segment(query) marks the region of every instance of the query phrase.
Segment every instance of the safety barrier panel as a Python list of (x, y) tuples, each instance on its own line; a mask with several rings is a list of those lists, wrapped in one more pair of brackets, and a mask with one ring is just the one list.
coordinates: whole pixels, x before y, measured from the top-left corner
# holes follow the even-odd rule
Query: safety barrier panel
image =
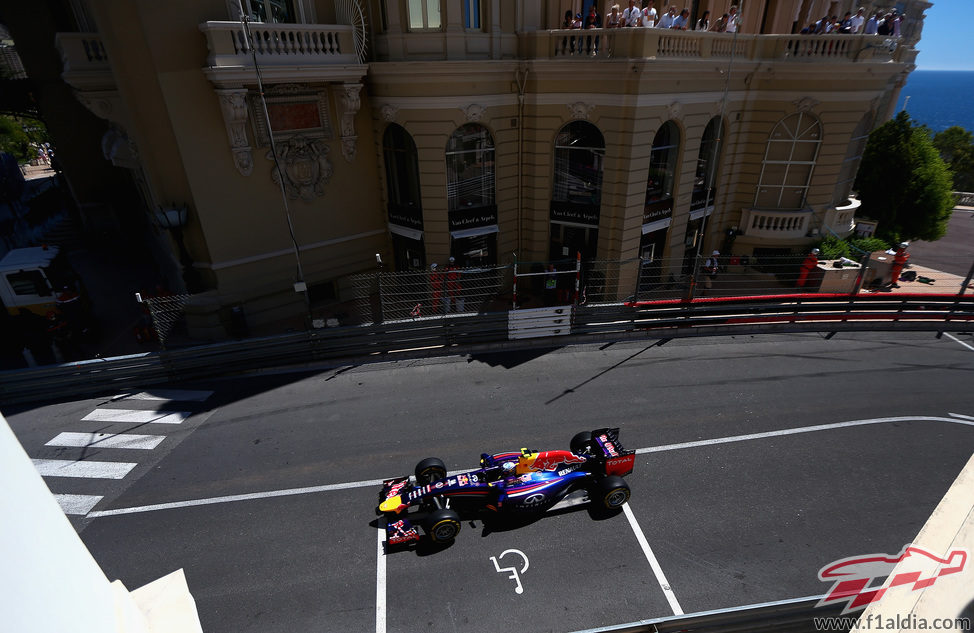
[[(974, 329), (974, 295), (912, 294), (873, 294), (853, 298), (845, 294), (768, 295), (747, 297), (707, 297), (690, 300), (645, 301), (597, 306), (575, 306), (573, 314), (546, 314), (543, 323), (512, 323), (508, 312), (421, 318), (361, 326), (326, 329), (127, 356), (0, 372), (0, 404), (9, 404), (93, 395), (110, 394), (169, 382), (232, 374), (273, 367), (304, 366), (330, 361), (365, 362), (371, 359), (397, 359), (450, 353), (510, 350), (526, 344), (511, 332), (523, 333), (537, 327), (549, 329), (544, 336), (532, 337), (530, 344), (564, 345), (589, 342), (694, 336), (816, 331), (825, 332), (883, 330), (922, 331), (961, 331)], [(570, 319), (570, 331), (551, 320)]]

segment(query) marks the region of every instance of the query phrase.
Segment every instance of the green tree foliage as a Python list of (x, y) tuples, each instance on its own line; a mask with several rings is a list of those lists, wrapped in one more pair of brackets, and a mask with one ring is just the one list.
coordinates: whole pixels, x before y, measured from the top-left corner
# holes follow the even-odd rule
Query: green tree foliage
[(890, 244), (883, 240), (875, 237), (868, 238), (850, 238), (848, 241), (854, 253), (869, 253), (877, 251), (884, 251), (890, 249)]
[(933, 136), (933, 143), (943, 159), (950, 167), (953, 174), (954, 191), (974, 192), (974, 134), (959, 126), (953, 126)]
[(828, 236), (817, 246), (820, 250), (819, 259), (838, 259), (841, 257), (848, 257), (850, 253), (849, 244), (845, 241), (833, 236)]
[(11, 117), (4, 116), (0, 116), (0, 152), (5, 152), (11, 154), (20, 162), (25, 162), (34, 157), (33, 150), (30, 146), (30, 139), (19, 122)]
[(943, 237), (954, 205), (951, 172), (941, 158), (928, 133), (921, 127), (913, 125), (907, 113), (903, 111), (893, 119), (872, 132), (867, 143), (854, 187), (858, 191), (862, 204), (860, 214), (878, 221), (877, 236), (890, 243), (915, 240), (934, 241)]

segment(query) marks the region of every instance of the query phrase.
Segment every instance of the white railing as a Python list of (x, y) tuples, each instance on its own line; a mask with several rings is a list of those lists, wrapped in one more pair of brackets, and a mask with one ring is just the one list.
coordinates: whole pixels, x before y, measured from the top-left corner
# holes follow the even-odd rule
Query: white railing
[[(296, 24), (271, 24), (251, 23), (250, 28), (254, 49), (261, 65), (278, 66), (337, 64), (358, 64), (353, 37), (353, 27), (346, 25)], [(200, 30), (206, 35), (209, 52), (206, 64), (212, 68), (249, 66), (253, 62), (241, 24), (237, 22), (217, 22), (211, 21), (200, 25)]]
[(801, 238), (807, 235), (812, 214), (811, 210), (787, 211), (750, 209), (745, 211), (742, 220), (745, 235), (752, 238), (763, 238), (782, 239)]
[(777, 60), (795, 62), (840, 63), (874, 61), (887, 61), (894, 58), (894, 51), (883, 36), (846, 35), (754, 35), (719, 33), (638, 28), (563, 30), (529, 32), (520, 34), (522, 56), (526, 58), (560, 58), (564, 57), (587, 58), (701, 59), (739, 57), (743, 60)]
[(110, 64), (99, 34), (95, 33), (63, 32), (56, 34), (55, 44), (61, 54), (64, 72), (86, 72), (111, 71)]
[(834, 233), (840, 237), (845, 237), (853, 232), (855, 228), (855, 217), (856, 213), (861, 206), (861, 201), (854, 198), (850, 198), (826, 213), (824, 224), (830, 232)]

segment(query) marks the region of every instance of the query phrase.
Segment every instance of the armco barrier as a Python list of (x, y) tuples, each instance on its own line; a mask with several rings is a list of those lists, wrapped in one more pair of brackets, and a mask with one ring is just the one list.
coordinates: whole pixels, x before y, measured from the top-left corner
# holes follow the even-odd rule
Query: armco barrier
[(396, 359), (452, 353), (469, 353), (519, 348), (526, 346), (560, 346), (578, 343), (655, 338), (818, 331), (962, 331), (974, 329), (974, 296), (919, 294), (868, 295), (851, 300), (849, 295), (806, 295), (701, 298), (690, 301), (659, 301), (576, 307), (569, 334), (511, 341), (509, 312), (431, 317), (363, 326), (327, 329), (121, 357), (76, 362), (53, 366), (0, 372), (0, 405), (93, 395), (106, 395), (176, 381), (226, 375), (273, 367), (311, 365), (328, 361), (366, 362), (370, 359)]

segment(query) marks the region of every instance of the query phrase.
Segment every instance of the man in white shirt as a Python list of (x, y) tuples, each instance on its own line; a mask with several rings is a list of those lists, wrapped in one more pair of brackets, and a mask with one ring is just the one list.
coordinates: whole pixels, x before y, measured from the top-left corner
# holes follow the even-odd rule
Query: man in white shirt
[(873, 14), (865, 24), (864, 34), (871, 35), (877, 34), (878, 30), (879, 23), (878, 14)]
[(657, 28), (667, 29), (671, 28), (675, 19), (677, 15), (677, 10), (674, 4), (670, 8), (667, 13), (663, 14), (660, 18), (657, 24)]
[(629, 6), (622, 12), (622, 22), (625, 27), (632, 27), (639, 26), (642, 14), (641, 9), (635, 6), (635, 0), (629, 0)]
[(726, 32), (733, 33), (738, 31), (738, 26), (740, 19), (738, 12), (738, 8), (736, 5), (732, 5), (728, 12), (730, 16), (726, 28)]
[(865, 22), (864, 13), (864, 8), (859, 8), (857, 12), (850, 20), (850, 28), (852, 34), (856, 34), (860, 33)]
[(655, 26), (658, 16), (657, 11), (654, 7), (654, 0), (648, 0), (648, 6), (642, 10), (642, 26), (651, 28)]

